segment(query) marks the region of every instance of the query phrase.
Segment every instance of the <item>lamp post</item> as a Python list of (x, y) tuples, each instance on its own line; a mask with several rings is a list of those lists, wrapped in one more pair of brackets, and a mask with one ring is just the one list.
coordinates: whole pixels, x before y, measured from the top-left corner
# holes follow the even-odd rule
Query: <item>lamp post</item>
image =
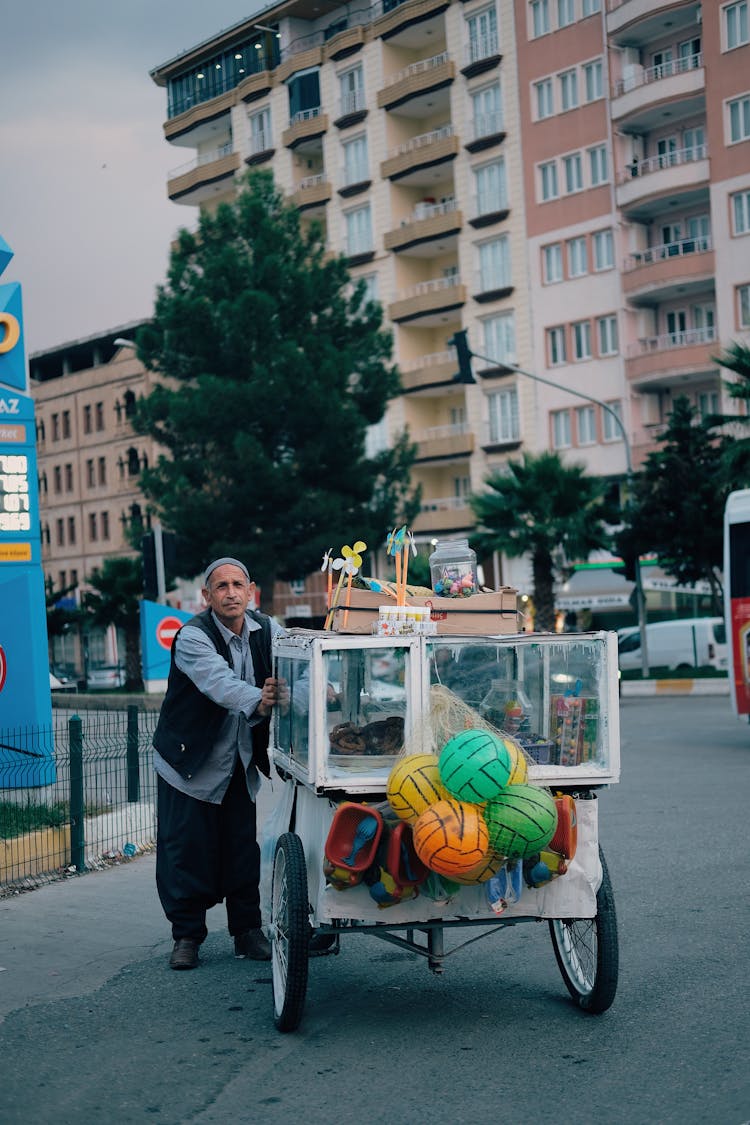
[[(514, 372), (594, 404), (606, 411), (616, 424), (624, 443), (629, 491), (632, 492), (632, 478), (633, 472), (630, 445), (623, 423), (617, 412), (609, 405), (593, 397), (533, 373), (507, 361), (503, 361), (503, 366)], [(494, 364), (496, 360), (472, 351), (469, 345), (466, 329), (458, 330), (447, 342), (456, 348), (459, 370), (455, 381), (462, 383), (475, 383), (471, 363), (473, 356)], [(637, 615), (640, 635), (643, 677), (647, 677), (649, 673), (649, 666), (647, 642), (645, 602), (639, 558), (636, 553), (634, 569)]]
[[(159, 520), (155, 519), (153, 523), (155, 562), (157, 586), (157, 603), (166, 604), (166, 583), (162, 526)], [(128, 339), (119, 337), (114, 339), (113, 344), (118, 347), (136, 350), (136, 343)]]

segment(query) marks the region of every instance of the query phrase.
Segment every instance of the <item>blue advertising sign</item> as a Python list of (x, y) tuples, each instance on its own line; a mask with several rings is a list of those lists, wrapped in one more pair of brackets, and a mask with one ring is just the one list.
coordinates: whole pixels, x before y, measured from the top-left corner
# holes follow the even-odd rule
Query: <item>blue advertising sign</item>
[[(35, 434), (34, 405), (29, 393), (24, 349), (21, 290), (18, 284), (0, 285), (0, 786), (35, 786), (54, 782), (51, 696), (50, 691), (44, 580), (42, 567)], [(13, 253), (0, 236), (0, 273), (5, 268)]]

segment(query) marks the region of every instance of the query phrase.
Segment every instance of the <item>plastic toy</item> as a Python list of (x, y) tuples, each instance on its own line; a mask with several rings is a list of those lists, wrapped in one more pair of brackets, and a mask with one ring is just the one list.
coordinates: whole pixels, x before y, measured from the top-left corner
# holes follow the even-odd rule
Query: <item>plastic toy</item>
[(444, 785), (452, 795), (463, 801), (482, 803), (497, 797), (507, 786), (512, 772), (517, 763), (515, 748), (509, 748), (501, 737), (483, 729), (474, 729), (461, 732), (449, 740), (440, 754), (439, 761), (440, 775)]
[(487, 856), (489, 848), (488, 830), (478, 806), (449, 798), (430, 806), (418, 819), (414, 827), (414, 845), (418, 856), (426, 866), (452, 879), (460, 878), (463, 874), (472, 872)]
[(414, 754), (403, 758), (396, 763), (388, 778), (386, 794), (391, 807), (398, 817), (409, 823), (414, 824), (420, 815), (431, 805), (448, 797), (448, 793), (441, 781), (437, 757), (429, 754)]
[(484, 808), (484, 815), (489, 833), (490, 848), (512, 859), (524, 859), (536, 854), (548, 845), (554, 834), (557, 824), (557, 811), (554, 800), (547, 791), (527, 784), (512, 786)]

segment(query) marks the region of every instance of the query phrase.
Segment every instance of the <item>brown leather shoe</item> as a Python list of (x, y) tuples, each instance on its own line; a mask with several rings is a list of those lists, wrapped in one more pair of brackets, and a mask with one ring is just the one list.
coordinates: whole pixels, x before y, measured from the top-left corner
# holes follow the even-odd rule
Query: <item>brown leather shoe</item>
[(235, 957), (241, 959), (247, 958), (255, 960), (266, 961), (271, 959), (271, 946), (261, 929), (257, 928), (234, 937)]
[(199, 950), (199, 942), (189, 939), (179, 939), (175, 941), (173, 950), (171, 954), (169, 964), (171, 969), (178, 970), (190, 970), (198, 967), (199, 963), (198, 948)]

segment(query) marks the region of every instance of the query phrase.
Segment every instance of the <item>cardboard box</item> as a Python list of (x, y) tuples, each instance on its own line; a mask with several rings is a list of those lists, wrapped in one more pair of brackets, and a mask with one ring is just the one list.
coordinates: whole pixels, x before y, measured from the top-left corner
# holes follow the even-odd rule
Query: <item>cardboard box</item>
[[(476, 594), (466, 598), (410, 597), (408, 603), (415, 606), (431, 606), (431, 618), (437, 625), (437, 634), (472, 635), (511, 635), (523, 630), (517, 607), (517, 590), (505, 586), (498, 591)], [(393, 604), (393, 599), (382, 593), (359, 589), (352, 589), (347, 625), (343, 625), (346, 607), (340, 605), (335, 612), (333, 630), (340, 633), (370, 635), (381, 605)]]

